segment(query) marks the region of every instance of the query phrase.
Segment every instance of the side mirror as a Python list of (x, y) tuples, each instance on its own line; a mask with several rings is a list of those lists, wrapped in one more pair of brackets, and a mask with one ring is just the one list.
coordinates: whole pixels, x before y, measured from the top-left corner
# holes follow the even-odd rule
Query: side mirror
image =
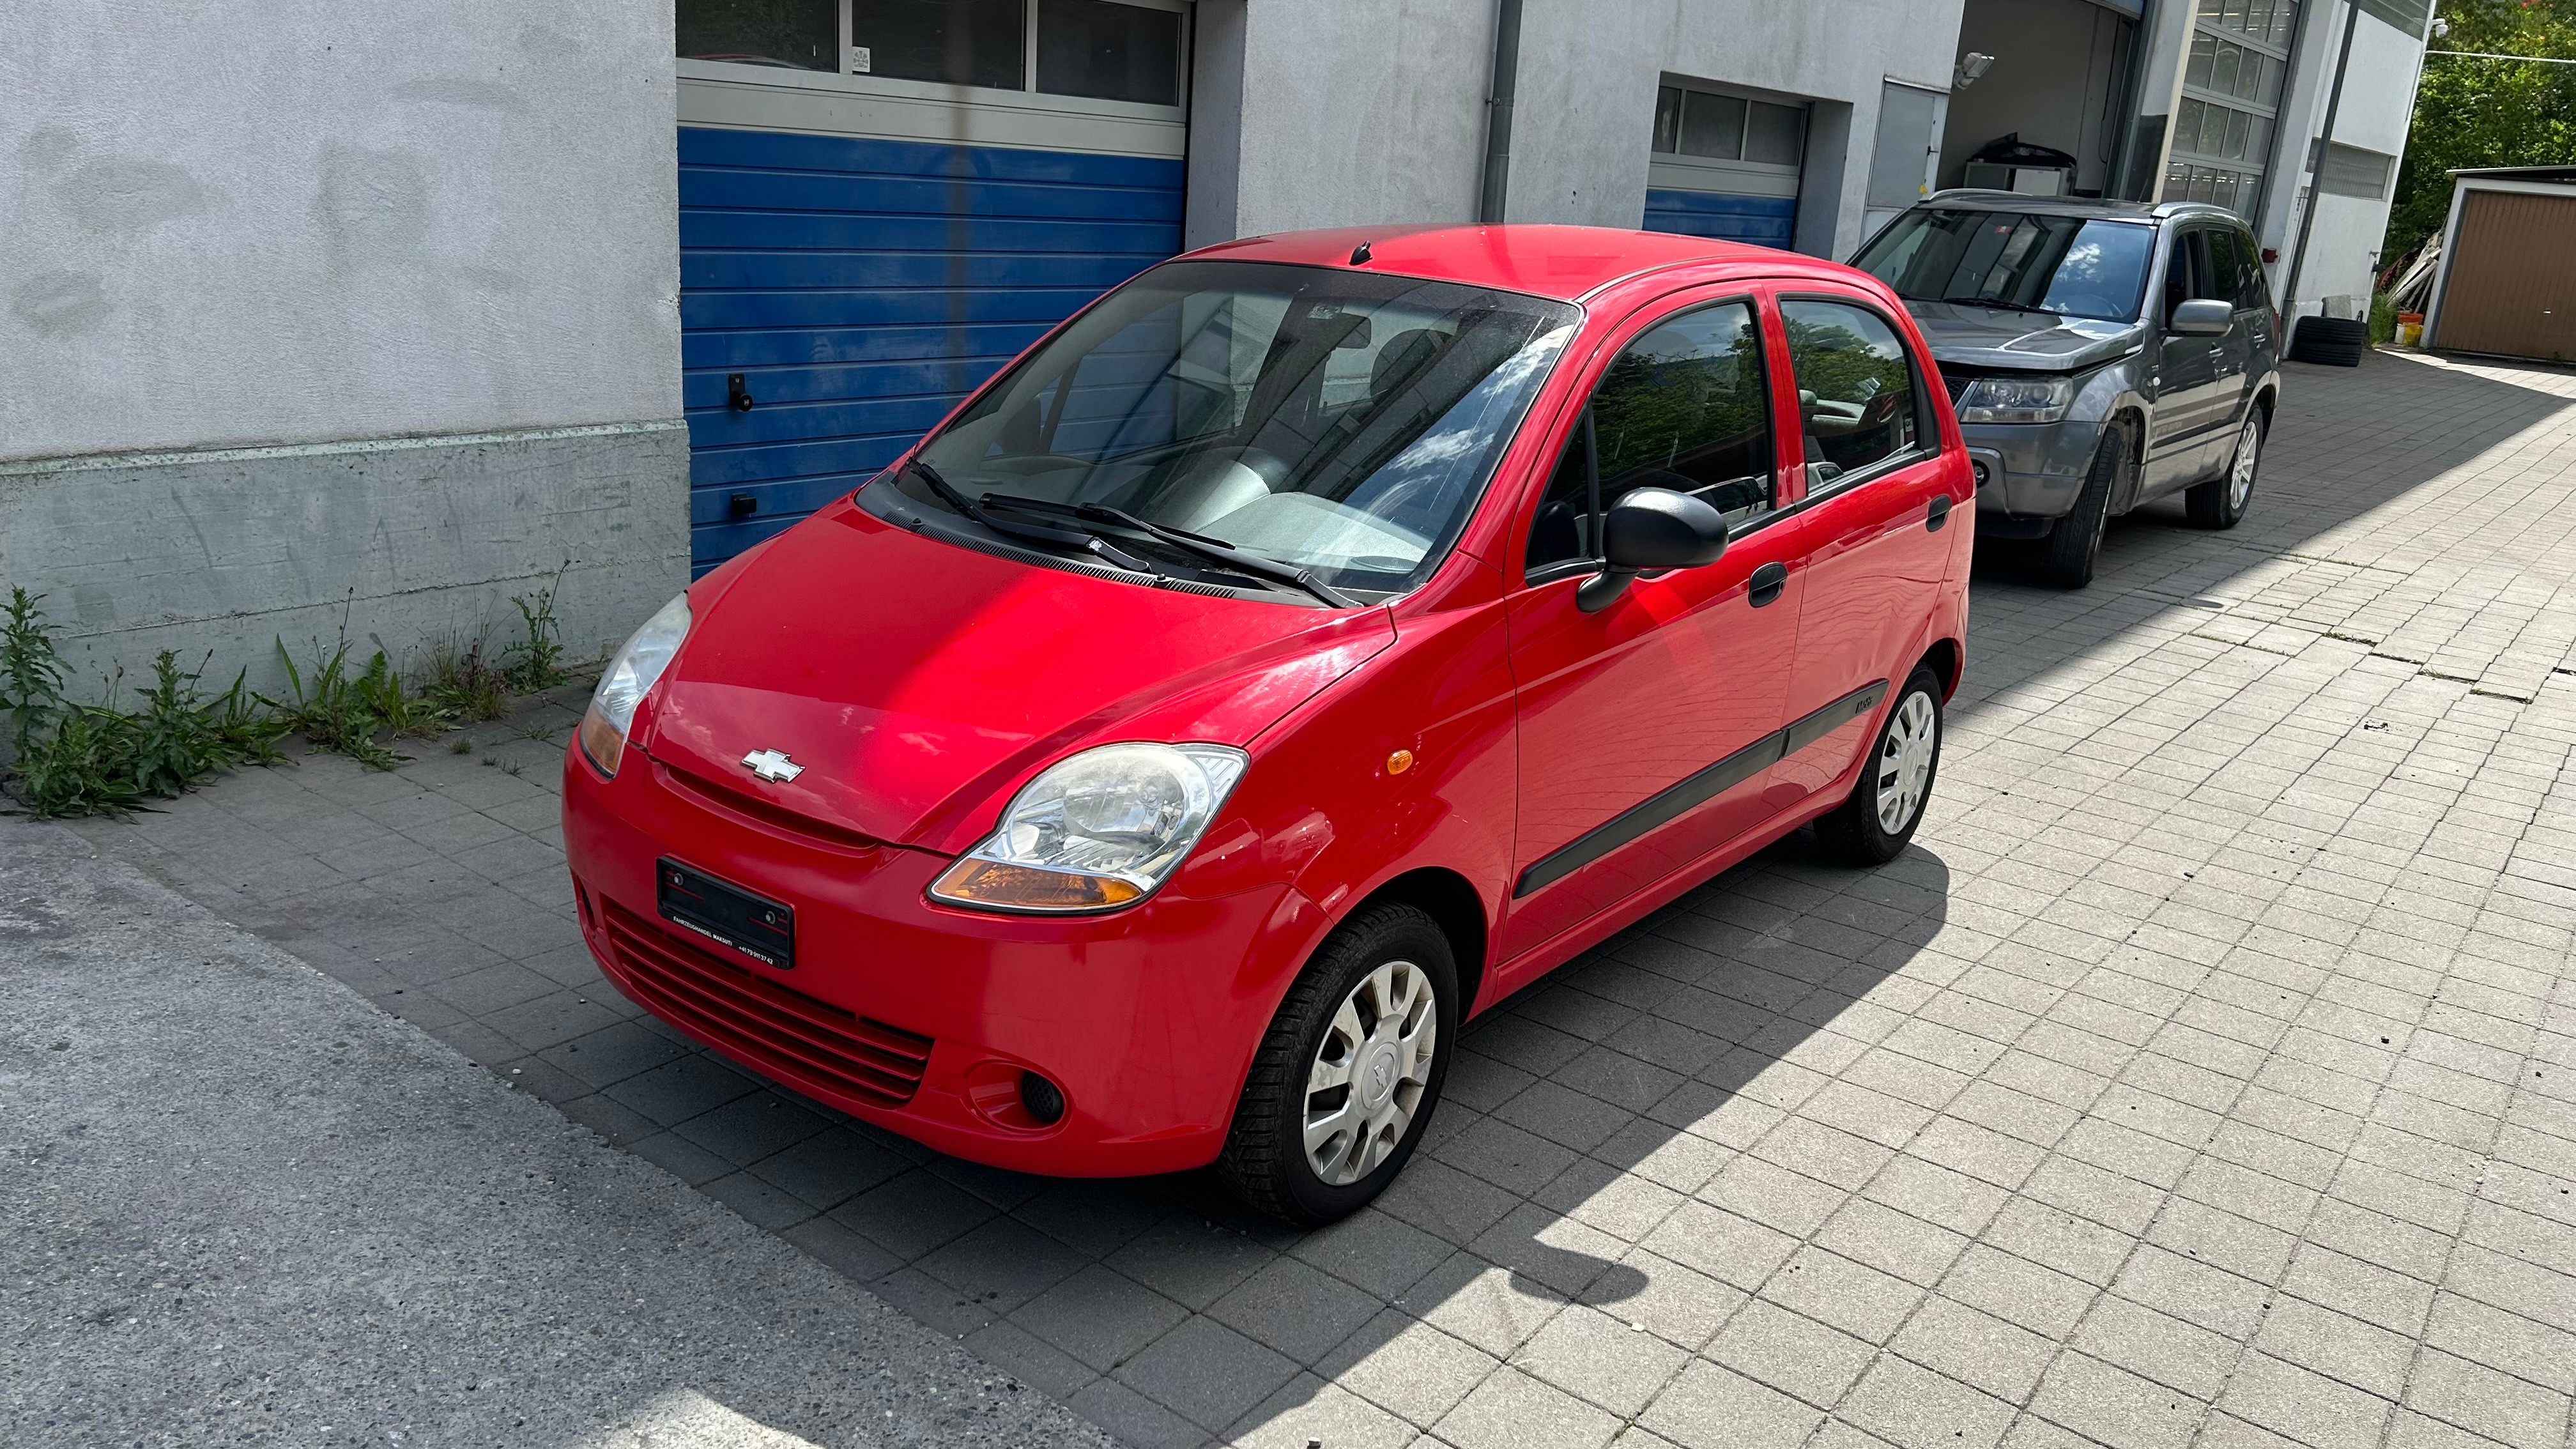
[(1663, 488), (1641, 487), (1629, 491), (1607, 510), (1603, 521), (1604, 569), (1579, 587), (1577, 601), (1582, 612), (1597, 612), (1616, 600), (1640, 572), (1698, 567), (1719, 560), (1728, 544), (1729, 528), (1720, 511), (1700, 498)]
[(2233, 324), (2234, 310), (2231, 304), (2223, 300), (2202, 298), (2183, 301), (2174, 308), (2167, 329), (2172, 334), (2194, 336), (2224, 336)]

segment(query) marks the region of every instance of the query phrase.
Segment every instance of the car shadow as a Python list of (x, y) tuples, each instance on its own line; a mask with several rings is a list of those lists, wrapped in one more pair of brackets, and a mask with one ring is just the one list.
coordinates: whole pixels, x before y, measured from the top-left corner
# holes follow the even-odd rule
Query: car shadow
[[(1853, 1198), (1955, 1086), (2003, 1050), (1930, 1000), (1971, 966), (1939, 950), (1962, 916), (1936, 798), (1925, 839), (1873, 872), (1826, 864), (1807, 830), (1771, 845), (1467, 1025), (1443, 1101), (1412, 1164), (1380, 1201), (1344, 1224), (1301, 1233), (1242, 1211), (1207, 1172), (1124, 1182), (1057, 1182), (971, 1167), (853, 1124), (851, 1139), (913, 1165), (788, 1235), (920, 1318), (1135, 1444), (1358, 1442), (1401, 1418), (1425, 1429), (1499, 1361), (1519, 1355), (1628, 1352), (1680, 1362)], [(2113, 523), (2094, 586), (2067, 594), (2028, 584), (2015, 558), (1982, 555), (1975, 572), (1969, 674), (1952, 705), (1952, 730), (1977, 730), (1996, 697), (2077, 665), (2151, 618), (2211, 602), (2236, 579), (2321, 540), (2411, 526), (2408, 494), (2576, 401), (2484, 371), (2371, 354), (2357, 372), (2292, 364), (2260, 487), (2246, 524), (2225, 534), (2187, 529), (2170, 503)], [(2467, 419), (2431, 437), (2408, 435), (2405, 418)], [(1843, 1291), (1820, 1272), (1807, 1292)]]

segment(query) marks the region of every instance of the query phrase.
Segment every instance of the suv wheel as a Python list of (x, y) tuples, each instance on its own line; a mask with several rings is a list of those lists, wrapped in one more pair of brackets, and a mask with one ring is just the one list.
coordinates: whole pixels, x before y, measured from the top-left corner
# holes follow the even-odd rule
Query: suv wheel
[(2226, 473), (2219, 478), (2187, 489), (2184, 496), (2187, 521), (2197, 528), (2226, 529), (2236, 526), (2246, 513), (2255, 484), (2266, 430), (2264, 410), (2258, 405), (2249, 409)]
[(2112, 492), (2130, 453), (2131, 424), (2124, 418), (2106, 427), (2073, 510), (2059, 520), (2040, 545), (2037, 572), (2043, 582), (2066, 589), (2082, 588), (2092, 581)]
[(1935, 778), (1942, 735), (1941, 684), (1931, 668), (1918, 665), (1896, 696), (1850, 796), (1835, 810), (1817, 820), (1817, 834), (1828, 855), (1849, 865), (1883, 864), (1900, 854), (1918, 827)]
[(1446, 935), (1426, 912), (1393, 902), (1362, 912), (1331, 934), (1286, 995), (1255, 1057), (1217, 1168), (1222, 1181), (1250, 1207), (1297, 1225), (1321, 1224), (1349, 1215), (1383, 1191), (1413, 1154), (1438, 1100), (1456, 1033), (1460, 1005), (1454, 960)]

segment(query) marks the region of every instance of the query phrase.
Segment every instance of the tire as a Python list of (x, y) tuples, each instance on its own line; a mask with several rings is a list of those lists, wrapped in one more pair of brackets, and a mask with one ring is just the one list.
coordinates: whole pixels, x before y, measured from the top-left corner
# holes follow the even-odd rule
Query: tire
[(2112, 493), (2130, 451), (2131, 424), (2124, 420), (2106, 427), (2075, 505), (2038, 545), (2037, 574), (2042, 582), (2065, 589), (2083, 589), (2093, 578)]
[[(1255, 1057), (1216, 1168), (1223, 1183), (1250, 1208), (1299, 1226), (1312, 1226), (1345, 1217), (1374, 1199), (1400, 1173), (1424, 1134), (1453, 1055), (1460, 1007), (1455, 960), (1447, 936), (1427, 913), (1409, 905), (1390, 903), (1363, 911), (1332, 932), (1287, 992)], [(1320, 1098), (1323, 1110), (1360, 1108), (1368, 1115), (1352, 1130), (1326, 1137), (1322, 1153), (1309, 1155), (1308, 1114)], [(1335, 1103), (1331, 1088), (1311, 1089), (1312, 1076), (1337, 1053), (1346, 1080)], [(1372, 1078), (1385, 1093), (1370, 1107)], [(1400, 1010), (1370, 1014), (1376, 1003), (1395, 1005)], [(1338, 1175), (1318, 1170), (1317, 1155)]]
[(1824, 853), (1840, 863), (1861, 866), (1881, 865), (1901, 854), (1919, 826), (1935, 780), (1943, 728), (1941, 683), (1930, 667), (1918, 666), (1899, 690), (1872, 745), (1859, 780), (1847, 800), (1815, 823)]
[(2184, 496), (2186, 519), (2194, 527), (2217, 530), (2234, 528), (2244, 517), (2254, 490), (2268, 422), (2264, 409), (2258, 404), (2249, 408), (2226, 472), (2218, 478), (2186, 489)]
[(2366, 320), (2310, 316), (2301, 318), (2295, 324), (2289, 353), (2292, 359), (2317, 364), (2350, 367), (2358, 366), (2360, 355), (2368, 344), (2368, 324)]

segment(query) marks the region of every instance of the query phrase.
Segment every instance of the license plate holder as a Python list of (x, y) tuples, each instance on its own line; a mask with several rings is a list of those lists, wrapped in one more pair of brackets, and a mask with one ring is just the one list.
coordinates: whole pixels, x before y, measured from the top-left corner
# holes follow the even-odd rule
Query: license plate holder
[(742, 889), (667, 857), (657, 861), (657, 910), (664, 919), (762, 963), (781, 970), (792, 969), (794, 962), (793, 908)]

